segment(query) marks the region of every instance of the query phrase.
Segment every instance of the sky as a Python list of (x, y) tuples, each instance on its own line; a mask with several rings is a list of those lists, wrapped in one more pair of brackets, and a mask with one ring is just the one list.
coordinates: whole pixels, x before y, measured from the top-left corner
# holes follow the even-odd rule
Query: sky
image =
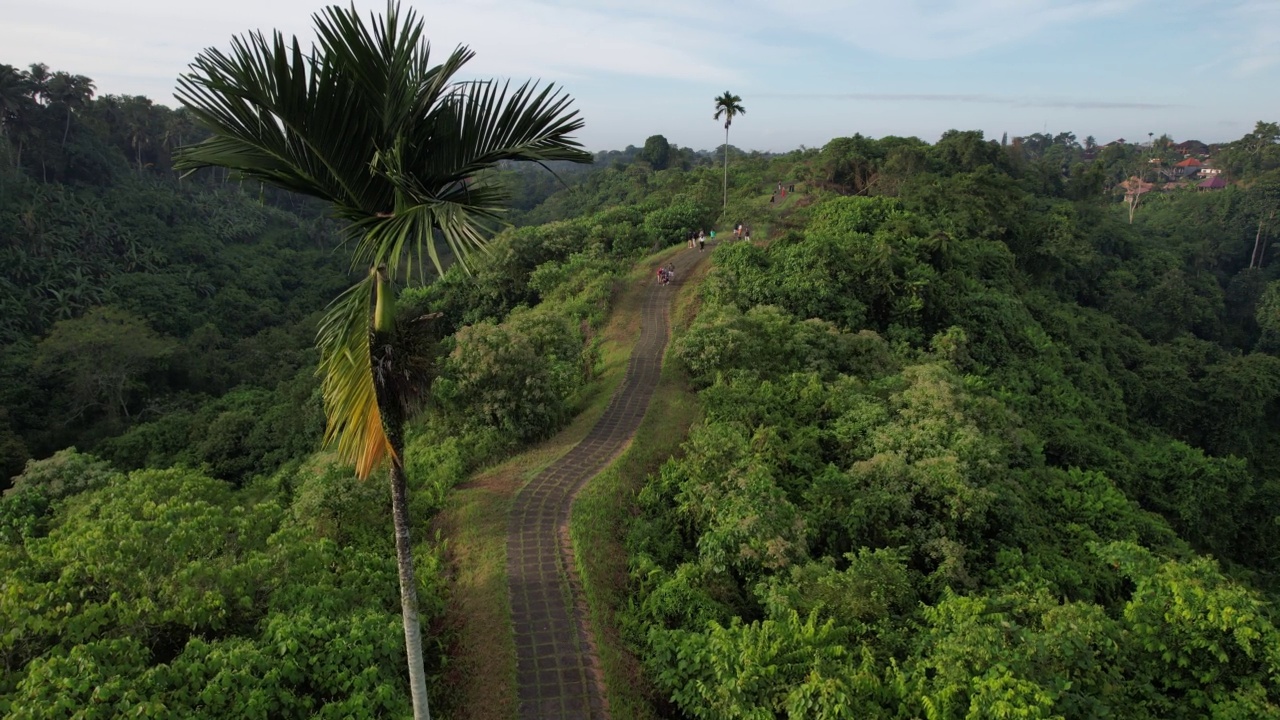
[[(727, 90), (741, 97), (746, 113), (733, 121), (729, 141), (738, 148), (771, 152), (822, 146), (836, 136), (914, 135), (933, 143), (946, 129), (983, 130), (989, 138), (1072, 131), (1080, 138), (1146, 140), (1149, 133), (1212, 142), (1237, 139), (1261, 120), (1280, 121), (1280, 0), (420, 0), (410, 4), (423, 16), (436, 58), (465, 43), (477, 54), (461, 75), (469, 78), (538, 79), (564, 88), (587, 123), (578, 137), (589, 150), (621, 149), (659, 133), (679, 146), (713, 150), (725, 140), (723, 124), (713, 120), (714, 98)], [(232, 37), (249, 31), (277, 29), (310, 45), (313, 14), (323, 0), (0, 0), (0, 62), (23, 67), (35, 62), (95, 79), (98, 94), (143, 95), (175, 108), (175, 80), (204, 48), (228, 48)], [(355, 0), (362, 11), (382, 11), (386, 1)]]

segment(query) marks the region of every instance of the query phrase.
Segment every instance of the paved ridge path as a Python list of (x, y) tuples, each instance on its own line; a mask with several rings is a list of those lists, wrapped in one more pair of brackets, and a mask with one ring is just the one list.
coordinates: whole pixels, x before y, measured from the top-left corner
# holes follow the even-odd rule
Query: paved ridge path
[(520, 718), (608, 718), (601, 674), (568, 536), (569, 513), (577, 491), (613, 459), (638, 429), (657, 385), (668, 334), (668, 311), (674, 292), (706, 252), (683, 251), (673, 261), (676, 267), (676, 282), (666, 287), (657, 285), (655, 264), (643, 302), (640, 336), (632, 352), (624, 380), (592, 430), (581, 442), (535, 477), (517, 494), (509, 520), (506, 540), (508, 581), (517, 658), (517, 682)]

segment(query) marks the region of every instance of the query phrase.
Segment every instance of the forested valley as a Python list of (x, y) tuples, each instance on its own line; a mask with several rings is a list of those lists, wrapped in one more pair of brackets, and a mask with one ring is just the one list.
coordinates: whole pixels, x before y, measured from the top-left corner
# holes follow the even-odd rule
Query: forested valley
[[(1253, 133), (1211, 151), (1230, 182), (1222, 189), (1144, 187), (1144, 176), (1183, 159), (1171, 140), (1101, 146), (1066, 133), (994, 141), (975, 131), (948, 131), (939, 141), (854, 135), (779, 155), (726, 148), (704, 153), (674, 146), (660, 136), (586, 164), (499, 168), (514, 208), (468, 274), (456, 264), (437, 277), (400, 282), (397, 311), (430, 373), (405, 441), (429, 687), (444, 717), (474, 715), (456, 691), (458, 622), (450, 606), (449, 539), (422, 530), (471, 474), (556, 433), (576, 415), (600, 369), (601, 330), (631, 268), (700, 229), (717, 230), (710, 271), (696, 290), (697, 318), (675, 330), (669, 355), (701, 408), (686, 440), (628, 499), (624, 595), (613, 621), (638, 670), (627, 678), (658, 718), (1280, 717), (1280, 453), (1280, 280), (1271, 246), (1280, 236), (1280, 127), (1261, 121)], [(319, 203), (214, 169), (175, 173), (173, 151), (208, 135), (192, 117), (141, 97), (95, 96), (91, 78), (43, 67), (0, 67), (0, 637), (0, 712), (7, 717), (403, 717), (409, 713), (389, 492), (382, 482), (360, 482), (321, 445), (325, 422), (314, 344), (321, 314), (352, 282), (345, 227)], [(752, 242), (727, 239), (740, 221), (756, 231)]]

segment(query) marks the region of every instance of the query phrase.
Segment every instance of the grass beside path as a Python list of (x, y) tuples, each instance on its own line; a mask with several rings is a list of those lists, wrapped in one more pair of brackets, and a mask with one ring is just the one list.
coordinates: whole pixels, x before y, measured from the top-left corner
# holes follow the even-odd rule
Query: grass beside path
[(640, 332), (641, 307), (655, 268), (685, 248), (671, 248), (642, 260), (622, 281), (603, 335), (601, 372), (583, 395), (581, 411), (569, 426), (554, 437), (491, 468), (479, 472), (450, 492), (446, 507), (435, 518), (432, 529), (447, 539), (450, 573), (450, 602), (446, 622), (460, 629), (451, 677), (458, 677), (456, 717), (477, 720), (509, 720), (517, 717), (516, 666), (506, 571), (506, 538), (508, 517), (514, 495), (527, 482), (583, 439), (596, 423), (624, 376), (631, 353)]
[[(651, 693), (637, 661), (625, 647), (617, 627), (616, 614), (626, 600), (627, 560), (624, 538), (636, 497), (646, 478), (679, 449), (690, 427), (700, 415), (700, 407), (683, 374), (670, 363), (664, 362), (661, 379), (644, 419), (627, 450), (613, 464), (586, 484), (573, 506), (570, 525), (575, 557), (590, 611), (597, 649), (607, 685), (609, 713), (614, 720), (638, 720), (656, 718), (649, 701)], [(711, 265), (708, 258), (680, 285), (680, 293), (671, 310), (670, 323), (672, 338), (678, 337), (695, 316), (699, 305), (696, 290)]]

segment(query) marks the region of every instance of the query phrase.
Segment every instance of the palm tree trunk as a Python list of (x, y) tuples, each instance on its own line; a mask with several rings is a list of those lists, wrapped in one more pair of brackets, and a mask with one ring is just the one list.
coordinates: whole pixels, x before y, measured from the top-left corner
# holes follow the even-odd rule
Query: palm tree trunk
[[(412, 703), (415, 720), (429, 720), (430, 716), (418, 606), (416, 575), (413, 561), (408, 508), (408, 492), (403, 460), (402, 419), (398, 401), (392, 396), (393, 392), (384, 379), (388, 377), (386, 372), (378, 372), (375, 368), (374, 375), (379, 411), (385, 433), (395, 453), (391, 459), (389, 473), (403, 624)], [(375, 357), (374, 368), (381, 362), (390, 360), (390, 351), (383, 345), (380, 359)]]
[(399, 457), (404, 448), (396, 447), (397, 457), (392, 459), (389, 473), (391, 482), (393, 518), (395, 528), (397, 560), (402, 610), (402, 619), (406, 643), (406, 655), (410, 679), (411, 698), (415, 720), (430, 720), (430, 714), (416, 588), (416, 579), (409, 528), (407, 486), (403, 463)]
[(67, 112), (66, 122), (64, 128), (64, 135), (62, 139), (61, 148), (64, 150), (69, 132), (69, 128), (71, 117), (71, 112), (69, 107), (66, 112)]
[(1251, 260), (1250, 268), (1260, 268), (1262, 265), (1263, 256), (1265, 249), (1261, 241), (1264, 228), (1269, 221), (1274, 219), (1275, 211), (1273, 210), (1266, 221), (1259, 221), (1258, 228)]
[(728, 146), (729, 124), (727, 121), (725, 126), (726, 134), (724, 152), (724, 208), (727, 209), (727, 162)]
[(430, 716), (416, 589), (416, 577), (412, 555), (407, 484), (403, 462), (403, 408), (390, 381), (394, 373), (395, 356), (389, 340), (394, 308), (393, 293), (384, 273), (380, 273), (374, 322), (370, 329), (370, 357), (377, 404), (384, 433), (392, 449), (389, 473), (403, 624), (412, 703), (415, 720), (429, 720)]

